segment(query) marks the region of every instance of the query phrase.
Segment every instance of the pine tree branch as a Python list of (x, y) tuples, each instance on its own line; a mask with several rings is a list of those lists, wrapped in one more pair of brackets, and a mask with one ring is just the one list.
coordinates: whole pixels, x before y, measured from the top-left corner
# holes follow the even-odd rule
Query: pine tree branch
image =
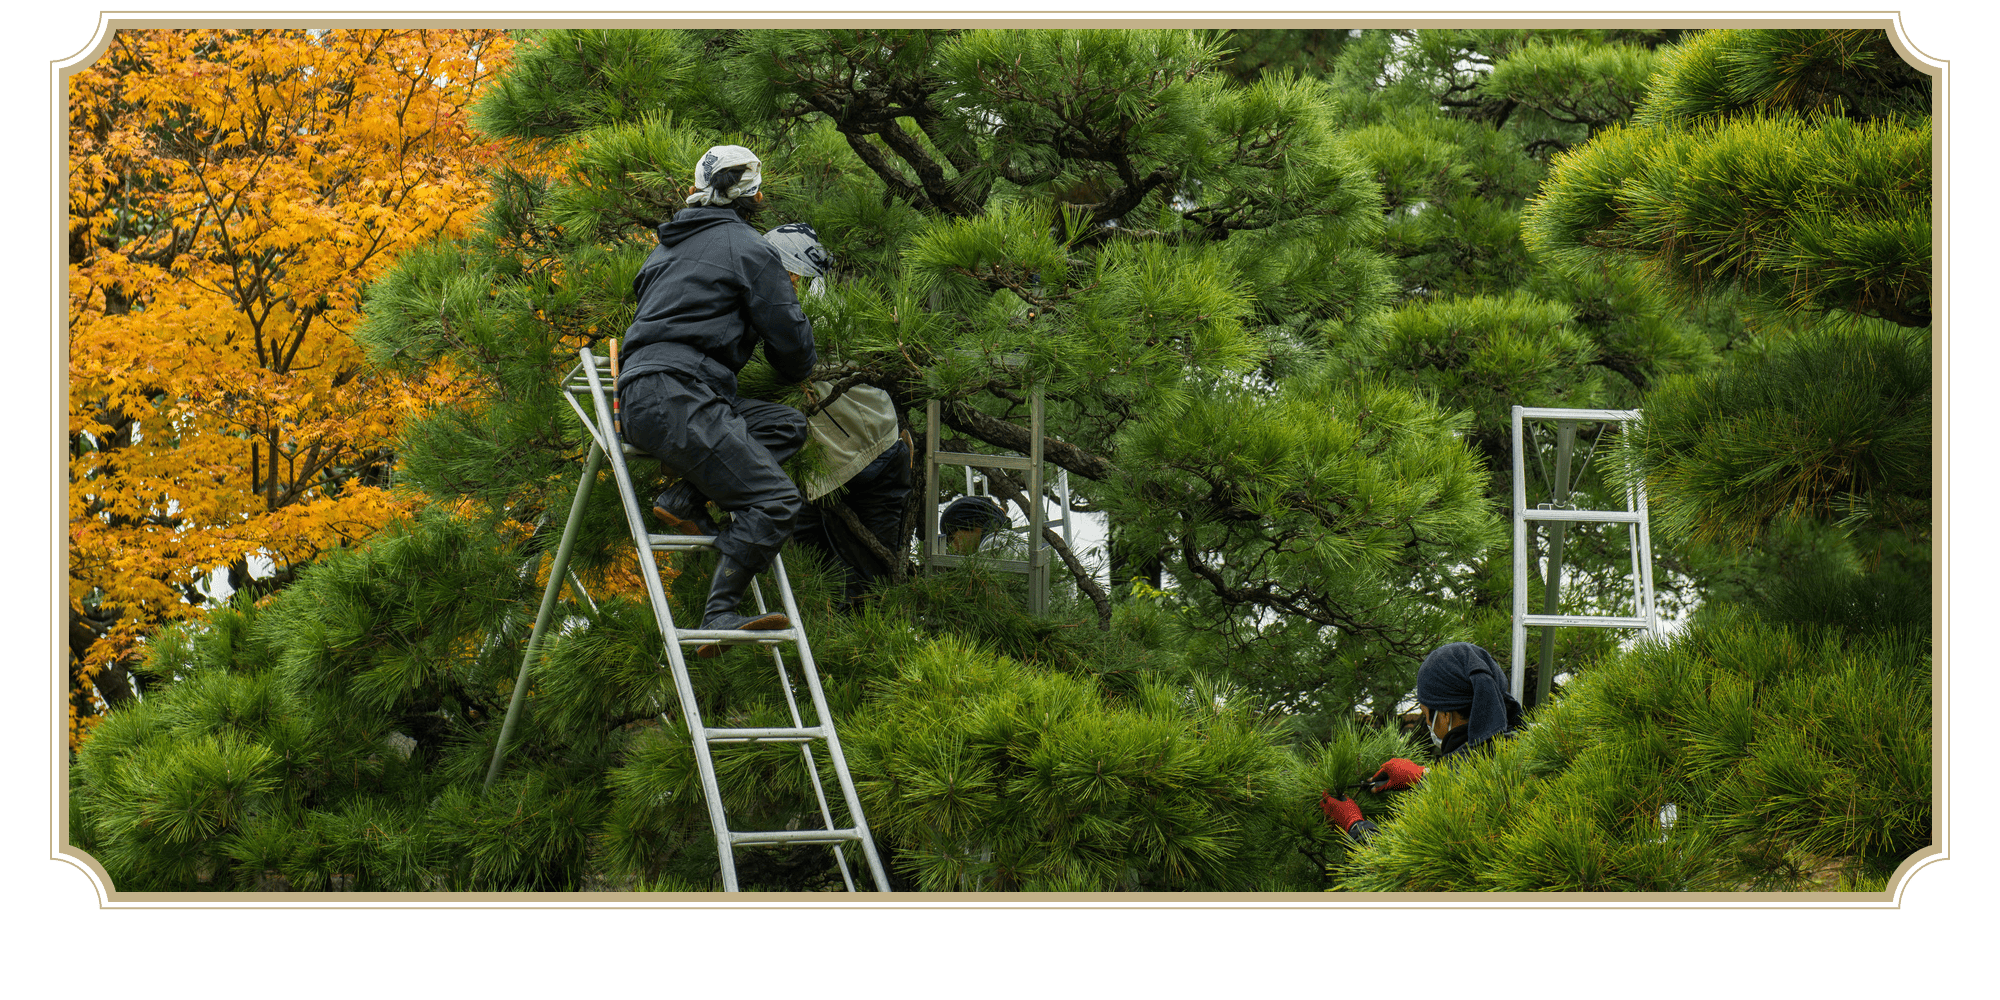
[(1207, 583), (1218, 598), (1231, 605), (1258, 607), (1305, 620), (1324, 627), (1332, 627), (1345, 634), (1372, 637), (1400, 655), (1420, 657), (1429, 651), (1424, 645), (1401, 630), (1372, 623), (1353, 613), (1340, 608), (1324, 597), (1305, 590), (1280, 593), (1274, 581), (1266, 580), (1257, 588), (1231, 586), (1220, 572), (1202, 561), (1195, 544), (1195, 532), (1191, 523), (1185, 526), (1181, 540), (1181, 555), (1189, 570)]
[(899, 568), (906, 557), (893, 553), (870, 531), (865, 527), (854, 510), (843, 501), (833, 506), (833, 511), (868, 550), (893, 570)]
[[(1031, 453), (1032, 439), (1027, 429), (987, 415), (961, 402), (951, 401), (941, 405), (941, 421), (953, 429), (973, 436), (992, 445), (1025, 454)], [(1107, 459), (1045, 434), (1042, 449), (1044, 459), (1095, 482), (1105, 480), (1115, 472), (1115, 468)]]
[(1092, 223), (1101, 224), (1110, 220), (1121, 218), (1137, 207), (1146, 197), (1163, 185), (1177, 181), (1180, 175), (1178, 171), (1164, 166), (1156, 169), (1142, 178), (1137, 177), (1132, 168), (1121, 162), (1120, 173), (1125, 176), (1127, 183), (1109, 196), (1106, 201), (1094, 207)]
[(810, 401), (800, 411), (806, 416), (810, 416), (824, 409), (855, 386), (872, 381), (876, 376), (875, 372), (863, 370), (844, 377), (833, 384), (831, 389), (822, 397)]
[(866, 141), (864, 134), (842, 131), (851, 148), (867, 167), (882, 180), (891, 194), (904, 199), (919, 208), (930, 208), (930, 203), (919, 186), (905, 177), (900, 170), (890, 163), (882, 151)]

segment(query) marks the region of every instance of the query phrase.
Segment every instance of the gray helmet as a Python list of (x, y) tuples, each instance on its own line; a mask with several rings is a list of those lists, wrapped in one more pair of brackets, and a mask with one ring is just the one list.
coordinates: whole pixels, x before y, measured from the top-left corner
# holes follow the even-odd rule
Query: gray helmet
[(814, 279), (824, 276), (832, 266), (831, 257), (820, 242), (814, 229), (806, 223), (790, 223), (775, 228), (765, 235), (765, 239), (781, 253), (787, 272)]

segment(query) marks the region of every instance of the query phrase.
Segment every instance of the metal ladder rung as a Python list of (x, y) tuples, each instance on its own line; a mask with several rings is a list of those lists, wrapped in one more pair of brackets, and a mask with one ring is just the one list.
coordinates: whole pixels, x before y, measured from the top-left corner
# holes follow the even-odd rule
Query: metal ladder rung
[(674, 535), (648, 534), (648, 545), (656, 551), (686, 551), (701, 548), (713, 547), (715, 540), (713, 536), (695, 535)]
[(984, 565), (1007, 571), (1023, 573), (1030, 572), (1033, 567), (1028, 561), (958, 555), (950, 553), (941, 553), (931, 556), (931, 564), (939, 566), (953, 566), (962, 565), (976, 560)]
[(836, 844), (863, 840), (860, 832), (852, 828), (829, 830), (764, 831), (729, 832), (731, 846), (763, 844)]
[(753, 644), (757, 643), (774, 645), (780, 642), (798, 641), (799, 635), (797, 629), (772, 629), (768, 630), (676, 630), (676, 638), (682, 645), (711, 643), (726, 645)]
[(803, 742), (825, 738), (826, 730), (822, 727), (805, 727), (801, 728), (756, 728), (704, 729), (703, 738), (709, 742)]
[(1529, 509), (1521, 512), (1521, 518), (1530, 521), (1592, 522), (1624, 523), (1640, 523), (1645, 520), (1644, 512), (1630, 511), (1544, 509)]
[(1532, 614), (1524, 616), (1523, 624), (1527, 626), (1563, 626), (1629, 628), (1645, 628), (1649, 626), (1649, 619), (1642, 617), (1589, 616), (1553, 615), (1537, 615)]
[(1032, 467), (1030, 459), (1026, 457), (938, 451), (933, 460), (942, 465), (1028, 470)]

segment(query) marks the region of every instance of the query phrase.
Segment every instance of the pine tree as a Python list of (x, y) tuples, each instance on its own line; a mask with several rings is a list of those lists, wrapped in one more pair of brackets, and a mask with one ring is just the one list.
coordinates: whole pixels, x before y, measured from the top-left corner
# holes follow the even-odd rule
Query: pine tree
[[(881, 385), (905, 408), (942, 399), (949, 439), (1022, 450), (1024, 393), (1048, 393), (1051, 458), (1081, 480), (1085, 499), (1166, 553), (1238, 657), (1292, 629), (1341, 649), (1350, 675), (1328, 703), (1344, 713), (1357, 680), (1400, 690), (1414, 661), (1448, 627), (1437, 610), (1401, 600), (1390, 569), (1412, 549), (1449, 562), (1492, 542), (1494, 520), (1458, 418), (1406, 388), (1350, 378), (1330, 346), (1370, 322), (1393, 290), (1370, 242), (1382, 224), (1375, 186), (1344, 146), (1326, 84), (1293, 78), (1232, 83), (1218, 37), (1182, 31), (846, 31), (556, 32), (534, 35), (476, 113), (481, 127), (517, 145), (476, 232), (408, 254), (370, 292), (362, 338), (383, 370), (414, 378), (445, 370), (470, 388), (405, 426), (396, 481), (436, 504), (407, 525), (316, 570), (235, 626), (179, 631), (162, 641), (152, 669), (169, 685), (128, 723), (133, 731), (80, 760), (79, 842), (122, 860), (114, 875), (137, 885), (246, 885), (277, 871), (289, 884), (380, 888), (706, 886), (715, 867), (682, 730), (651, 721), (672, 706), (647, 610), (619, 589), (624, 529), (610, 489), (598, 489), (575, 555), (594, 601), (565, 604), (498, 783), (479, 794), (547, 553), (575, 487), (584, 444), (557, 386), (579, 347), (620, 335), (631, 316), (630, 281), (706, 146), (740, 141), (766, 157), (767, 223), (810, 221), (843, 264), (827, 295), (808, 301), (830, 378)], [(1231, 687), (1191, 702), (1182, 693), (1201, 679), (1173, 649), (1189, 616), (1145, 606), (1027, 616), (1008, 587), (975, 570), (911, 581), (858, 619), (807, 614), (898, 878), (981, 887), (1234, 888), (1316, 885), (1333, 838), (1311, 806), (1331, 757), (1294, 757), (1265, 700)], [(1104, 778), (1104, 821), (998, 811), (972, 842), (952, 814), (928, 812), (921, 791), (978, 762), (949, 742), (978, 721), (1013, 728), (994, 772), (1008, 792), (1051, 802), (1043, 763)], [(722, 763), (731, 815), (780, 826), (806, 804), (796, 756), (755, 747)], [(284, 696), (218, 750), (204, 724), (171, 725), (180, 692), (266, 686)], [(697, 693), (708, 715), (763, 719), (779, 705), (755, 657), (698, 671)], [(171, 843), (146, 822), (196, 767), (249, 769), (257, 810), (186, 801)], [(923, 665), (982, 686), (981, 719), (919, 727), (953, 707), (957, 689), (905, 677)], [(751, 885), (804, 887), (826, 876), (772, 859), (745, 862)], [(278, 722), (321, 740), (303, 758), (270, 748)], [(743, 391), (807, 404), (754, 365)], [(825, 587), (802, 565), (805, 606), (824, 609)], [(985, 845), (979, 867), (958, 869), (967, 843)], [(1144, 778), (1166, 760), (1187, 778)]]
[[(841, 260), (829, 294), (808, 301), (830, 378), (880, 385), (906, 409), (942, 399), (952, 446), (1023, 449), (1025, 392), (1048, 393), (1051, 454), (1140, 556), (1159, 558), (1178, 586), (1028, 615), (1011, 580), (979, 567), (909, 579), (854, 616), (833, 615), (824, 566), (788, 551), (837, 720), (899, 889), (1313, 889), (1332, 862), (1347, 889), (1871, 887), (1928, 833), (1926, 494), (1907, 485), (1927, 414), (1923, 341), (1837, 310), (1883, 315), (1882, 292), (1776, 298), (1748, 260), (1730, 288), (1623, 254), (1526, 256), (1515, 216), (1560, 148), (1545, 205), (1560, 197), (1567, 165), (1655, 112), (1635, 88), (1653, 60), (1673, 69), (1652, 94), (1753, 118), (1780, 100), (1887, 121), (1908, 113), (1908, 88), (1858, 40), (1796, 32), (1721, 49), (1709, 34), (1655, 55), (1652, 37), (1494, 32), (1343, 39), (1330, 79), (1228, 64), (1229, 38), (1191, 32), (573, 31), (535, 33), (478, 109), (481, 127), (514, 145), (476, 232), (408, 254), (369, 292), (362, 338), (386, 375), (451, 378), (471, 388), (405, 425), (396, 482), (430, 498), (415, 518), (304, 573), (282, 592), (153, 637), (146, 702), (114, 713), (76, 759), (72, 830), (124, 889), (708, 889), (716, 867), (685, 729), (676, 724), (649, 609), (635, 598), (616, 497), (600, 482), (575, 552), (580, 576), (536, 671), (499, 782), (480, 790), (585, 444), (556, 388), (577, 351), (623, 332), (632, 276), (706, 146), (741, 141), (766, 157), (768, 224), (810, 221)], [(1390, 756), (1422, 756), (1391, 729), (1354, 727), (1355, 705), (1401, 698), (1419, 654), (1443, 638), (1492, 631), (1506, 404), (1517, 400), (1645, 406), (1651, 435), (1637, 444), (1670, 545), (1740, 545), (1745, 579), (1702, 578), (1710, 611), (1680, 644), (1601, 658), (1525, 734), (1475, 763), (1439, 769), (1413, 792), (1359, 797), (1384, 834), (1352, 859), (1312, 803)], [(781, 827), (810, 806), (797, 753), (752, 746), (720, 762), (731, 816)], [(695, 671), (703, 712), (761, 726), (783, 711), (763, 660), (731, 655)], [(824, 855), (746, 851), (739, 872), (760, 888), (836, 888)], [(1762, 456), (1839, 415), (1852, 442), (1741, 489)], [(811, 405), (754, 363), (745, 393)], [(1777, 59), (1799, 77), (1754, 72), (1782, 44), (1835, 60)], [(700, 587), (670, 587), (678, 616), (692, 615)], [(1469, 53), (1491, 65), (1460, 80)]]
[[(1512, 406), (1630, 409), (1657, 381), (1677, 372), (1704, 369), (1740, 327), (1730, 301), (1682, 302), (1631, 265), (1555, 270), (1531, 254), (1521, 238), (1521, 213), (1546, 176), (1549, 159), (1630, 118), (1673, 31), (1428, 29), (1419, 31), (1364, 31), (1343, 45), (1331, 68), (1350, 144), (1382, 185), (1385, 229), (1376, 244), (1392, 259), (1399, 292), (1380, 324), (1352, 329), (1337, 349), (1350, 366), (1393, 384), (1417, 388), (1466, 418), (1463, 434), (1483, 461), (1489, 505), (1504, 518), (1513, 508)], [(1511, 545), (1501, 544), (1470, 560), (1441, 561), (1415, 550), (1402, 564), (1401, 588), (1453, 613), (1464, 637), (1507, 657), (1512, 596)], [(1630, 599), (1630, 552), (1624, 534), (1575, 524), (1564, 528), (1562, 612), (1605, 615)], [(1605, 478), (1618, 444), (1616, 428), (1583, 426), (1570, 482), (1582, 506), (1622, 507), (1615, 485)], [(1709, 567), (1672, 544), (1655, 544), (1660, 599), (1671, 612), (1696, 600)], [(1610, 648), (1613, 633), (1568, 628), (1557, 633), (1556, 661), (1565, 672)], [(1554, 470), (1552, 428), (1544, 427), (1524, 455), (1531, 503), (1549, 498)], [(1530, 565), (1540, 568), (1550, 545), (1547, 533), (1530, 529)], [(1322, 658), (1305, 657), (1293, 677), (1310, 679)], [(1540, 659), (1530, 654), (1530, 693)]]
[(1672, 49), (1632, 121), (1559, 158), (1525, 222), (1529, 244), (1562, 269), (1634, 265), (1688, 297), (1725, 287), (1750, 309), (1756, 337), (1730, 351), (1722, 365), (1663, 378), (1643, 395), (1644, 430), (1627, 443), (1665, 537), (1734, 554), (1742, 578), (1717, 577), (1685, 634), (1606, 657), (1581, 675), (1527, 732), (1483, 756), (1436, 770), (1394, 807), (1382, 835), (1341, 867), (1340, 887), (1352, 890), (1884, 890), (1897, 864), (1932, 841), (1930, 594), (1929, 137), (1927, 81), (1899, 60), (1880, 31), (1736, 30), (1698, 34)]

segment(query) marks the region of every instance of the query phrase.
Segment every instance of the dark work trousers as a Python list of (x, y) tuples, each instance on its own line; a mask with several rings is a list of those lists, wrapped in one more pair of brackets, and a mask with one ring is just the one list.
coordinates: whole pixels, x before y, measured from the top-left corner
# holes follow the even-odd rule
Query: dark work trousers
[(722, 395), (694, 376), (674, 371), (659, 371), (637, 376), (619, 393), (624, 437), (685, 479), (732, 518), (718, 532), (715, 548), (754, 572), (761, 572), (790, 536), (804, 499), (798, 488), (780, 467), (806, 443), (809, 431), (806, 416), (782, 404)]
[[(899, 440), (847, 482), (839, 501), (854, 511), (864, 528), (892, 553), (901, 553), (907, 540), (899, 537), (905, 506), (914, 485), (909, 444)], [(823, 500), (806, 504), (798, 519), (794, 538), (797, 544), (810, 546), (832, 556), (842, 573), (844, 588), (839, 604), (843, 611), (852, 608), (875, 580), (888, 578), (892, 570), (861, 540), (833, 507), (835, 501)]]

